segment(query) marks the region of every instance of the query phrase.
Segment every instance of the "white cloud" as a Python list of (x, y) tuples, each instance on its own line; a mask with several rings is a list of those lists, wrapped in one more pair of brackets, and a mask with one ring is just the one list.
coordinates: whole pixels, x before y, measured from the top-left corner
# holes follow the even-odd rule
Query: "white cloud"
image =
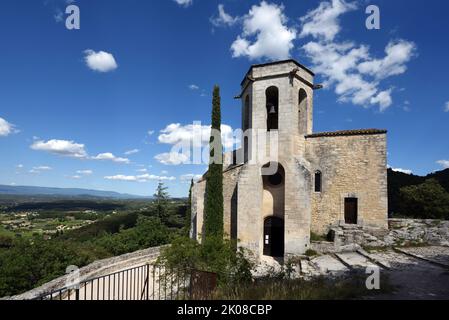
[(16, 165), (17, 170), (18, 169), (20, 169), (24, 168), (24, 165), (23, 164), (20, 164)]
[(111, 53), (106, 52), (102, 51), (96, 52), (89, 49), (84, 52), (85, 54), (85, 61), (88, 67), (92, 70), (104, 73), (112, 71), (118, 68), (118, 66), (114, 57)]
[(391, 98), (392, 89), (390, 89), (378, 93), (376, 96), (371, 97), (370, 102), (370, 104), (378, 104), (380, 108), (380, 111), (383, 111), (389, 107), (392, 103), (392, 96)]
[(57, 10), (54, 15), (55, 16), (53, 16), (56, 22), (59, 23), (63, 21), (64, 19), (64, 15), (62, 11), (61, 10)]
[(138, 176), (130, 175), (121, 175), (109, 176), (103, 177), (107, 180), (123, 181), (134, 182), (138, 182), (159, 181), (173, 181), (177, 179), (174, 177), (161, 176), (146, 174), (142, 174), (144, 175), (136, 175)]
[(82, 175), (92, 175), (93, 173), (93, 171), (91, 170), (80, 170), (76, 171), (77, 174)]
[(245, 56), (252, 60), (257, 59), (266, 58), (276, 60), (290, 58), (290, 51), (294, 46), (293, 41), (296, 37), (296, 29), (286, 27), (287, 19), (283, 12), (284, 10), (284, 5), (269, 4), (263, 0), (259, 5), (253, 5), (248, 14), (243, 17), (243, 32), (234, 42), (231, 47), (233, 57), (240, 57)]
[(128, 151), (127, 152), (126, 150), (125, 155), (130, 155), (135, 154), (140, 152), (140, 150), (138, 149), (133, 149)]
[(44, 171), (51, 171), (52, 169), (51, 167), (47, 166), (38, 166), (34, 167), (28, 172), (34, 174), (39, 174)]
[(148, 170), (145, 168), (141, 168), (143, 169), (138, 169), (135, 171), (142, 173), (146, 173)]
[(335, 92), (339, 97), (339, 102), (348, 102), (366, 107), (377, 105), (382, 112), (392, 105), (392, 88), (386, 89), (380, 89), (380, 81), (386, 78), (404, 73), (407, 69), (406, 63), (414, 57), (416, 52), (416, 47), (414, 43), (403, 40), (392, 41), (385, 47), (385, 56), (380, 59), (373, 58), (369, 51), (369, 46), (361, 45), (348, 41), (334, 41), (340, 30), (339, 17), (343, 14), (356, 8), (355, 4), (346, 2), (342, 0), (333, 0), (329, 2), (322, 2), (317, 9), (311, 11), (301, 18), (303, 30), (300, 37), (312, 36), (315, 40), (309, 42), (302, 47), (307, 57), (311, 60), (313, 69), (324, 78), (326, 87), (334, 87)]
[(0, 137), (5, 137), (9, 135), (17, 132), (14, 125), (8, 122), (4, 119), (0, 117)]
[(379, 79), (383, 79), (388, 77), (405, 73), (407, 69), (406, 63), (409, 62), (414, 55), (416, 48), (414, 43), (402, 40), (394, 42), (390, 42), (385, 49), (386, 56), (382, 59), (374, 59), (363, 62), (358, 65), (358, 69), (361, 73), (373, 76)]
[(137, 181), (136, 176), (117, 175), (116, 175), (114, 176), (105, 176), (104, 178), (107, 180), (111, 180), (128, 181)]
[(445, 112), (449, 112), (449, 101), (447, 102), (446, 103), (444, 109)]
[(405, 169), (399, 168), (392, 168), (393, 171), (402, 173), (410, 175), (413, 173), (412, 170)]
[(188, 7), (192, 5), (193, 4), (193, 0), (174, 0), (177, 4), (183, 7)]
[(84, 144), (75, 143), (74, 141), (60, 140), (52, 139), (54, 140), (44, 141), (40, 140), (35, 142), (31, 145), (31, 149), (38, 151), (43, 151), (62, 156), (65, 156), (77, 158), (86, 158), (87, 154)]
[(218, 16), (216, 17), (212, 17), (210, 20), (213, 25), (217, 27), (224, 26), (231, 26), (238, 22), (240, 18), (236, 17), (233, 17), (229, 14), (225, 12), (223, 4), (219, 4), (218, 7)]
[(187, 164), (190, 160), (190, 156), (187, 154), (179, 153), (175, 152), (171, 152), (169, 153), (164, 153), (156, 155), (154, 158), (161, 163), (165, 165), (176, 165)]
[(441, 165), (444, 169), (445, 169), (449, 168), (449, 160), (441, 160), (437, 161), (437, 164)]
[(321, 2), (319, 7), (307, 13), (304, 17), (300, 18), (302, 25), (302, 30), (300, 34), (300, 37), (312, 36), (316, 38), (321, 38), (325, 40), (330, 41), (334, 39), (341, 29), (339, 22), (339, 16), (345, 13), (356, 9), (357, 7), (355, 3), (348, 3), (343, 0), (332, 0), (332, 2)]
[(113, 154), (108, 152), (109, 153), (101, 153), (94, 157), (91, 158), (94, 160), (101, 160), (112, 161), (118, 163), (122, 163), (129, 164), (130, 162), (130, 160), (126, 158), (117, 157)]
[(199, 90), (200, 88), (198, 85), (192, 84), (190, 86), (189, 84), (189, 89), (192, 90)]
[[(202, 126), (201, 124), (185, 125), (184, 126), (178, 123), (172, 123), (160, 132), (158, 139), (160, 143), (175, 145), (191, 146), (200, 147), (208, 145), (210, 140), (211, 132), (211, 126)], [(233, 136), (233, 129), (229, 125), (223, 124), (221, 128), (222, 141), (225, 148), (232, 148), (236, 142)]]
[(75, 176), (71, 176), (70, 178), (74, 179), (78, 179), (77, 180), (82, 178), (82, 176), (78, 175), (73, 175)]
[(42, 171), (48, 171), (52, 170), (52, 168), (48, 166), (36, 166), (38, 167), (33, 167), (33, 170)]
[(200, 179), (204, 176), (200, 174), (185, 174), (180, 177), (180, 180), (185, 182), (186, 181), (190, 182), (193, 179), (195, 181), (201, 180)]

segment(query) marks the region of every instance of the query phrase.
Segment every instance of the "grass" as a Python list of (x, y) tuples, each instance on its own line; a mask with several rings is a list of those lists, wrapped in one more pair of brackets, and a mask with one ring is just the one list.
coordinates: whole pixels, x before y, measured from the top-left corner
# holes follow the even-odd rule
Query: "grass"
[(266, 279), (258, 280), (250, 284), (223, 288), (219, 288), (215, 294), (215, 299), (224, 300), (323, 300), (345, 300), (362, 299), (363, 297), (392, 292), (393, 288), (390, 284), (387, 277), (381, 277), (381, 290), (368, 290), (365, 285), (366, 275), (354, 275), (356, 276), (340, 279), (334, 279), (318, 278), (308, 281), (300, 279), (292, 280)]
[(307, 257), (313, 257), (318, 255), (318, 253), (314, 250), (309, 249), (309, 250), (306, 251), (305, 254)]

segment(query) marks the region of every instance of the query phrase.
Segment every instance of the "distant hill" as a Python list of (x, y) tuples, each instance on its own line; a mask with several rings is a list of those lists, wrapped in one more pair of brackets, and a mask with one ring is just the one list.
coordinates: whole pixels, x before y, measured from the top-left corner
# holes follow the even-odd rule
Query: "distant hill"
[(428, 179), (433, 179), (437, 180), (442, 187), (449, 193), (449, 169), (447, 169), (429, 174), (426, 176), (419, 176), (411, 174), (407, 174), (400, 172), (393, 171), (392, 169), (388, 169), (388, 184), (389, 206), (389, 211), (390, 215), (398, 212), (400, 197), (399, 199), (400, 192), (400, 188), (413, 185), (419, 185), (423, 183)]
[(70, 188), (52, 188), (44, 187), (22, 186), (12, 186), (0, 185), (0, 195), (10, 195), (43, 196), (50, 196), (73, 197), (94, 197), (103, 198), (124, 199), (128, 199), (151, 198), (149, 197), (143, 197), (134, 195), (126, 194), (110, 191), (104, 191), (84, 189)]

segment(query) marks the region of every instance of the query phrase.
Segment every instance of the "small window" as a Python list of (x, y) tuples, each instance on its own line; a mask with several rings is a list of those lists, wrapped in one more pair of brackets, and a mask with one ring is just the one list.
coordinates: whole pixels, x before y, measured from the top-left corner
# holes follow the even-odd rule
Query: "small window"
[(321, 192), (322, 190), (322, 175), (321, 171), (317, 171), (315, 174), (315, 192)]
[(268, 178), (269, 181), (272, 186), (278, 186), (282, 184), (283, 180), (283, 178), (282, 176), (279, 172), (273, 175)]

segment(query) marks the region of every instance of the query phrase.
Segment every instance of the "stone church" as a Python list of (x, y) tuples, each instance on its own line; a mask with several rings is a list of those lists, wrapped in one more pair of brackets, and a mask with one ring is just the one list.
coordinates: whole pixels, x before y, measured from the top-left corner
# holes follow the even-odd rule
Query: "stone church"
[[(288, 60), (251, 66), (241, 84), (241, 93), (237, 98), (242, 100), (242, 128), (245, 133), (241, 149), (226, 155), (223, 175), (225, 232), (230, 238), (238, 240), (239, 246), (250, 249), (258, 259), (279, 259), (305, 253), (310, 246), (311, 233), (326, 235), (331, 227), (351, 225), (363, 229), (388, 229), (387, 161), (386, 130), (368, 129), (313, 133), (313, 93), (322, 86), (314, 84), (314, 73), (294, 60)], [(194, 185), (192, 192), (192, 225), (191, 236), (200, 241), (203, 233), (203, 215), (206, 181), (202, 179)], [(277, 153), (275, 159), (271, 155), (259, 157), (255, 162), (257, 148), (270, 149), (269, 139), (261, 139), (261, 132), (267, 135), (275, 133), (277, 137)], [(274, 168), (271, 172), (263, 168)], [(242, 157), (236, 156), (243, 153)]]

